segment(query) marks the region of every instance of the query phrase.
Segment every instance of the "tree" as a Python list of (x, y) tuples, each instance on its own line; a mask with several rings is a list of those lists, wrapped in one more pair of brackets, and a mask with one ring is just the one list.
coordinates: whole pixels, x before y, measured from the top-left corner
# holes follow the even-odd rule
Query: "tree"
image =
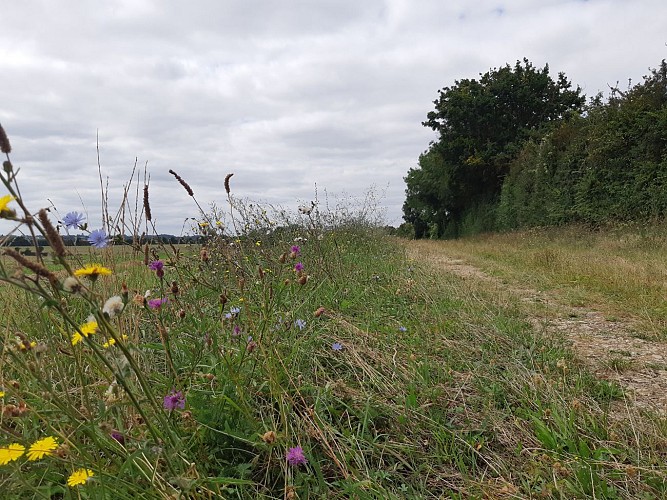
[[(436, 228), (438, 235), (457, 235), (465, 231), (465, 224), (472, 224), (480, 230), (493, 223), (492, 211), (498, 202), (502, 184), (512, 162), (528, 139), (539, 137), (547, 127), (581, 111), (586, 101), (579, 87), (574, 90), (562, 72), (555, 81), (550, 77), (548, 65), (541, 69), (536, 68), (525, 58), (511, 67), (507, 65), (480, 75), (480, 80), (464, 79), (440, 90), (434, 111), (429, 112), (424, 125), (439, 133), (439, 137), (419, 159), (419, 166), (409, 171), (405, 179), (407, 186), (404, 207), (404, 219), (414, 225), (417, 237), (425, 236), (429, 228)], [(478, 220), (484, 216), (489, 219), (488, 223)]]

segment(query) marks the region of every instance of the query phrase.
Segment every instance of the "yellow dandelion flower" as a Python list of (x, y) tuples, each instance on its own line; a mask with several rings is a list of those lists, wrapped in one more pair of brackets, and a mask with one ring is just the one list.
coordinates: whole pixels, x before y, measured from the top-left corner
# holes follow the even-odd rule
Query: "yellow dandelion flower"
[(5, 396), (5, 392), (1, 390), (0, 391), (0, 398), (4, 397)]
[(0, 216), (3, 215), (7, 215), (12, 214), (15, 212), (13, 210), (8, 208), (7, 205), (16, 198), (11, 195), (6, 195), (2, 197), (0, 197)]
[(79, 327), (79, 331), (76, 331), (72, 336), (71, 342), (73, 346), (74, 345), (78, 344), (83, 338), (95, 333), (97, 331), (98, 325), (96, 321), (89, 321)]
[(107, 276), (112, 274), (111, 270), (98, 264), (91, 264), (79, 269), (74, 271), (74, 275), (78, 277), (86, 277), (92, 280), (96, 280), (98, 276)]
[(90, 478), (94, 476), (94, 472), (90, 469), (81, 468), (73, 472), (69, 477), (67, 481), (68, 486), (72, 487), (85, 484)]
[(31, 341), (26, 345), (25, 343), (21, 342), (19, 346), (20, 350), (28, 350), (32, 349), (36, 347), (37, 343), (36, 341)]
[(5, 465), (10, 462), (16, 460), (22, 456), (25, 452), (25, 448), (22, 444), (14, 443), (4, 447), (0, 447), (0, 465)]
[(27, 454), (27, 460), (32, 461), (39, 460), (45, 456), (52, 455), (54, 450), (57, 449), (58, 445), (56, 438), (51, 436), (38, 440), (29, 447)]
[[(111, 337), (108, 341), (103, 344), (103, 348), (108, 348), (116, 344), (116, 340), (112, 338)], [(122, 335), (121, 339), (124, 340), (125, 340), (129, 337), (126, 335)]]

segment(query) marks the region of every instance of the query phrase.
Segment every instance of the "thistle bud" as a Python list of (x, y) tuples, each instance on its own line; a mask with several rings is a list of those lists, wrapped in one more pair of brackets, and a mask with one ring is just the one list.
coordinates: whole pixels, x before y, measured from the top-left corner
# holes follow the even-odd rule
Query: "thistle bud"
[(320, 307), (314, 312), (314, 316), (317, 317), (319, 317), (326, 312), (326, 309), (324, 307)]

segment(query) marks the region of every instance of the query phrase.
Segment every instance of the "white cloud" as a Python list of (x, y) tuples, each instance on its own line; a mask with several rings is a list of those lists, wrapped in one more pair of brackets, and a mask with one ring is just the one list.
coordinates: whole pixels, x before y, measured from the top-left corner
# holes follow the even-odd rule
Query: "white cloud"
[[(540, 67), (548, 63), (554, 75), (561, 70), (590, 96), (630, 77), (636, 82), (667, 55), (663, 25), (667, 7), (662, 0), (556, 0), (468, 1), (348, 0), (270, 2), (266, 0), (172, 2), (113, 0), (99, 4), (81, 1), (62, 3), (29, 0), (4, 5), (0, 44), (0, 119), (14, 145), (13, 162), (22, 168), (19, 179), (28, 205), (36, 209), (52, 201), (62, 213), (87, 206), (93, 227), (99, 224), (99, 181), (97, 173), (96, 136), (99, 130), (102, 173), (109, 176), (113, 200), (117, 200), (137, 158), (140, 169), (146, 164), (151, 177), (151, 204), (161, 232), (180, 232), (183, 218), (197, 214), (194, 204), (167, 172), (172, 167), (191, 184), (202, 206), (224, 199), (222, 183), (225, 173), (234, 172), (234, 193), (292, 207), (313, 197), (315, 189), (361, 195), (371, 184), (385, 189), (389, 222), (399, 224), (404, 190), (403, 177), (435, 135), (420, 124), (430, 110), (438, 89), (525, 57)], [(0, 233), (11, 227), (1, 223)]]

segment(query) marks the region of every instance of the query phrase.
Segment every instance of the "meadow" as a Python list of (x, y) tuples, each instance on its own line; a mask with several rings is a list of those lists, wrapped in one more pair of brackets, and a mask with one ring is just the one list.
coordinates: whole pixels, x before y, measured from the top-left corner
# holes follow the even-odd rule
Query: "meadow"
[[(202, 211), (192, 230), (206, 238), (202, 245), (115, 245), (106, 230), (89, 230), (80, 213), (59, 218), (46, 211), (31, 212), (22, 202), (9, 156), (1, 178), (8, 194), (0, 196), (0, 215), (21, 225), (23, 232), (43, 235), (50, 243), (46, 257), (29, 257), (5, 247), (0, 262), (2, 334), (0, 338), (0, 484), (4, 498), (656, 498), (666, 496), (667, 427), (663, 416), (647, 411), (616, 412), (614, 407), (626, 399), (622, 386), (595, 376), (578, 358), (566, 338), (535, 328), (524, 302), (483, 282), (438, 270), (428, 260), (406, 250), (412, 243), (384, 235), (366, 209), (331, 209), (316, 203), (289, 214), (242, 201), (226, 181), (227, 198), (224, 210)], [(582, 260), (565, 246), (547, 247), (545, 232), (539, 245), (520, 245), (522, 234), (510, 235), (506, 247), (493, 237), (441, 243), (440, 251), (460, 256), (513, 282), (556, 288), (564, 272)], [(652, 299), (629, 303), (617, 290), (636, 295), (627, 271), (616, 262), (604, 271), (604, 287), (593, 277), (569, 282), (563, 293), (572, 300), (605, 302), (615, 314), (661, 310), (657, 291)], [(82, 251), (63, 246), (58, 238), (66, 230), (86, 231), (93, 246)], [(647, 263), (659, 263), (663, 239), (658, 234), (641, 243)], [(140, 215), (152, 226), (147, 185)], [(174, 174), (186, 199), (193, 196), (186, 181)]]

